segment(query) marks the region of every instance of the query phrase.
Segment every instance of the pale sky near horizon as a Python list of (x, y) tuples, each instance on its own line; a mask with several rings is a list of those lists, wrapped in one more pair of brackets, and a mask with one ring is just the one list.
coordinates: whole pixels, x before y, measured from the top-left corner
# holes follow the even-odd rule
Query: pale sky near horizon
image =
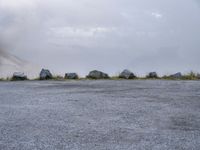
[(200, 4), (199, 0), (104, 0), (11, 0), (0, 0), (0, 49), (9, 52), (9, 53), (39, 66), (53, 70), (58, 73), (69, 72), (77, 72), (81, 74), (87, 74), (89, 70), (98, 69), (113, 74), (117, 73), (126, 68), (131, 70), (139, 74), (143, 74), (152, 71), (156, 71), (162, 74), (178, 72), (184, 72), (192, 70), (200, 72)]

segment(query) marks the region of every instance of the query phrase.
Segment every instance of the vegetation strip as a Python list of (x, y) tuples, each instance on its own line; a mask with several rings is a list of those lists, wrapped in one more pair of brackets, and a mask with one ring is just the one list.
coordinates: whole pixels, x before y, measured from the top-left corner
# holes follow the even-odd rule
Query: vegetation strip
[[(77, 73), (66, 73), (64, 77), (59, 75), (54, 77), (48, 69), (42, 69), (39, 75), (39, 77), (30, 80), (55, 80), (59, 81), (72, 80), (84, 80), (88, 79), (95, 80), (101, 79), (118, 80), (159, 80), (200, 80), (200, 75), (199, 73), (195, 73), (191, 71), (190, 73), (182, 75), (179, 71), (178, 73), (171, 75), (165, 75), (161, 77), (155, 72), (151, 72), (144, 77), (141, 77), (137, 76), (132, 72), (126, 69), (123, 71), (117, 76), (113, 76), (111, 77), (107, 74), (103, 72), (96, 70), (91, 71), (85, 78), (80, 78)], [(20, 72), (15, 72), (11, 78), (10, 77), (4, 78), (0, 78), (0, 81), (20, 81), (29, 80), (25, 74)]]

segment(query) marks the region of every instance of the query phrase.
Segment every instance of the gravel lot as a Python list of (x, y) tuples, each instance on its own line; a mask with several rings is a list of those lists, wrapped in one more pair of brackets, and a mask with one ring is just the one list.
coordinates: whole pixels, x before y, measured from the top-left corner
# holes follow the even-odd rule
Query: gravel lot
[(176, 150), (200, 150), (200, 81), (166, 81), (156, 80), (134, 81), (118, 80), (114, 81), (110, 80), (102, 80), (94, 81), (87, 80), (83, 81), (36, 81), (14, 82), (0, 82), (0, 150)]

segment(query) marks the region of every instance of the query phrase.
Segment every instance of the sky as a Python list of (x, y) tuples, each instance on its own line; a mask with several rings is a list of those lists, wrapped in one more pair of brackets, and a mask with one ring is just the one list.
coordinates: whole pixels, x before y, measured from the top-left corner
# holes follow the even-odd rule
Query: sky
[(160, 74), (168, 74), (178, 72), (186, 72), (193, 71), (200, 72), (200, 11), (200, 0), (102, 0), (8, 0), (0, 0), (0, 55), (13, 55), (31, 64), (37, 65), (40, 68), (47, 68), (58, 74), (62, 74), (66, 72), (76, 72), (81, 75), (85, 75), (90, 71), (96, 69), (115, 75), (124, 69), (129, 69), (138, 74), (145, 74), (151, 71), (156, 71)]

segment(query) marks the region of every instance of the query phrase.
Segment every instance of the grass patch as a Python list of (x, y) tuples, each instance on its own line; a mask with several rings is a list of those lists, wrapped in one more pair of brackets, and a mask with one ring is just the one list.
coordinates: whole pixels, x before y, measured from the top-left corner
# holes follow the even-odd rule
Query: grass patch
[(64, 77), (63, 77), (59, 75), (55, 76), (53, 76), (53, 78), (51, 80), (61, 81), (65, 80)]
[[(73, 80), (82, 80), (86, 78), (71, 79), (68, 79), (62, 76), (58, 75), (57, 75), (55, 76), (54, 76), (50, 79), (45, 79), (47, 80), (60, 81), (67, 81), (70, 80), (68, 81)], [(41, 80), (40, 77), (38, 77), (31, 80), (35, 81), (40, 81)], [(45, 80), (44, 79), (44, 81), (45, 81)]]
[(11, 78), (7, 77), (8, 78), (0, 78), (0, 81), (11, 81)]
[(164, 75), (161, 79), (168, 80), (182, 80), (178, 78), (175, 78), (171, 76)]
[(198, 79), (198, 74), (194, 73), (195, 72), (191, 72), (185, 75), (183, 75), (182, 79), (185, 80), (198, 80), (199, 78)]
[(109, 78), (112, 80), (122, 80), (122, 78), (120, 78), (117, 76), (113, 76)]
[(1, 78), (0, 77), (0, 81), (5, 81), (5, 79)]
[(38, 77), (30, 80), (37, 81), (41, 79)]

